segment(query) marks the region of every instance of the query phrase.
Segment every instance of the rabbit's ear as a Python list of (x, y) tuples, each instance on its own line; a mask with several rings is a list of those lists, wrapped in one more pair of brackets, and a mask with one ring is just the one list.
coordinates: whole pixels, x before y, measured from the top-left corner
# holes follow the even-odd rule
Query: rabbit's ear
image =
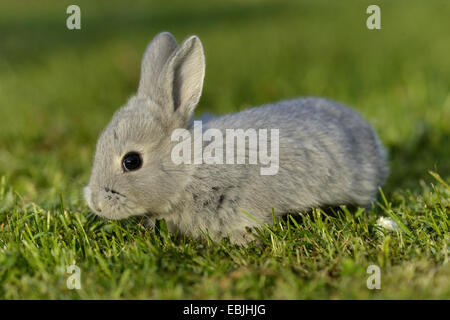
[(205, 59), (202, 45), (200, 39), (196, 36), (191, 36), (184, 41), (169, 59), (160, 79), (160, 87), (165, 97), (165, 107), (170, 109), (168, 111), (176, 114), (184, 120), (188, 120), (191, 116), (200, 98), (202, 91), (205, 72)]
[(177, 43), (174, 37), (168, 32), (162, 32), (157, 35), (149, 44), (147, 47), (142, 60), (141, 71), (141, 77), (137, 94), (140, 96), (154, 96), (158, 94), (157, 89), (157, 81), (167, 61), (171, 55), (177, 48)]

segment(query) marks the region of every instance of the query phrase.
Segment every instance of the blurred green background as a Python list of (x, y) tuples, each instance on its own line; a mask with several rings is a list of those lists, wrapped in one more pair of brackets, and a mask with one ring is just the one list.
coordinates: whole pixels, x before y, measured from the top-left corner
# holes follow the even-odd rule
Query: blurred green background
[[(435, 197), (423, 188), (434, 180), (427, 171), (437, 171), (445, 181), (450, 180), (450, 4), (449, 0), (333, 1), (305, 0), (301, 1), (230, 0), (224, 1), (66, 1), (2, 0), (0, 4), (0, 158), (1, 196), (5, 187), (11, 188), (22, 201), (21, 211), (36, 203), (41, 208), (51, 208), (57, 226), (61, 198), (69, 210), (86, 212), (87, 208), (82, 199), (82, 187), (87, 183), (97, 137), (115, 112), (137, 89), (141, 57), (148, 42), (160, 31), (171, 31), (180, 43), (187, 35), (196, 34), (201, 38), (205, 49), (207, 65), (204, 91), (197, 111), (198, 115), (205, 111), (219, 114), (241, 110), (249, 106), (302, 96), (322, 96), (347, 104), (360, 112), (372, 123), (389, 151), (390, 177), (384, 189), (387, 196), (406, 208), (422, 215), (421, 206), (408, 202), (422, 194)], [(69, 260), (91, 248), (78, 244), (58, 255), (49, 248), (45, 255), (23, 247), (21, 231), (29, 222), (10, 224), (0, 243), (7, 250), (0, 258), (30, 274), (41, 268), (49, 273), (39, 282), (33, 274), (27, 279), (45, 293), (55, 262), (28, 259), (26, 255)], [(434, 248), (437, 244), (447, 247), (436, 223), (436, 233), (428, 232), (433, 240), (411, 240), (410, 252), (402, 249), (403, 237), (399, 236), (392, 245), (402, 252), (391, 258), (402, 278), (404, 268), (400, 261), (418, 256), (426, 266), (423, 270), (431, 268), (426, 262), (444, 259)], [(0, 281), (4, 280), (7, 296), (19, 298), (23, 290), (33, 297), (36, 288), (18, 279), (23, 275), (13, 271), (3, 273), (0, 265)], [(207, 284), (221, 286), (221, 278), (228, 279), (228, 265), (221, 262), (225, 257), (211, 255), (225, 270), (218, 282), (210, 277), (210, 267), (194, 254), (192, 274), (180, 276), (188, 282), (205, 271)], [(207, 291), (183, 291), (175, 278), (173, 291), (152, 291), (155, 297), (221, 296)], [(81, 6), (81, 30), (68, 30), (66, 9), (71, 3)], [(368, 30), (366, 9), (371, 3), (381, 6), (381, 30)], [(21, 216), (8, 199), (0, 202), (0, 227)], [(227, 297), (270, 297), (268, 291), (243, 284)], [(87, 256), (85, 269), (103, 268), (100, 244), (102, 237), (99, 232), (96, 252)], [(329, 262), (317, 263), (325, 253), (313, 250), (309, 266), (301, 265), (308, 279), (314, 272), (314, 266), (328, 268)], [(407, 296), (415, 293), (409, 286), (398, 286), (395, 281), (384, 297), (398, 297), (397, 288)], [(378, 243), (369, 238), (364, 244), (376, 255), (380, 246), (387, 249), (390, 239)], [(101, 297), (106, 287), (116, 284), (106, 277), (103, 284), (84, 297)], [(328, 289), (319, 288), (301, 293), (306, 297), (329, 297)], [(29, 243), (34, 244), (33, 236), (46, 228), (43, 222), (32, 226)], [(66, 243), (77, 243), (79, 236), (62, 230)], [(124, 258), (119, 253), (111, 258), (110, 268), (123, 268), (118, 261)], [(163, 289), (173, 271), (162, 263), (161, 269), (170, 271), (160, 279)], [(145, 242), (130, 258), (132, 262), (148, 246)], [(355, 263), (345, 259), (340, 265), (352, 271)], [(345, 291), (348, 284), (345, 275), (337, 286)], [(58, 249), (61, 235), (50, 238)], [(292, 251), (289, 264), (298, 258), (298, 251)], [(37, 208), (28, 219), (40, 219)], [(247, 262), (231, 257), (231, 265)], [(276, 276), (284, 265), (274, 263)], [(124, 238), (121, 243), (125, 246), (135, 244)], [(364, 236), (355, 231), (358, 244)], [(313, 285), (307, 279), (299, 287)], [(145, 287), (139, 297), (148, 297)], [(300, 297), (296, 291), (285, 296)], [(97, 269), (91, 269), (94, 282)], [(62, 297), (56, 293), (44, 297)], [(286, 285), (293, 283), (287, 275)], [(420, 269), (415, 262), (409, 266)], [(358, 232), (367, 233), (361, 226)], [(441, 291), (448, 290), (448, 282)]]

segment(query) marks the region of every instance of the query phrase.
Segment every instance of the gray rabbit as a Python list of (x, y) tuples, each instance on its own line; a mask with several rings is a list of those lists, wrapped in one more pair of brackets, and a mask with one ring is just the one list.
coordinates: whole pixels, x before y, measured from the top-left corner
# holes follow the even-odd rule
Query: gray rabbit
[[(201, 95), (205, 71), (205, 59), (201, 42), (197, 36), (190, 36), (180, 46), (169, 32), (159, 33), (150, 43), (143, 57), (139, 87), (136, 95), (130, 98), (126, 105), (116, 112), (112, 120), (99, 138), (89, 185), (84, 188), (84, 196), (90, 208), (100, 216), (110, 219), (120, 219), (143, 214), (151, 221), (164, 218), (171, 232), (179, 232), (197, 237), (205, 231), (216, 240), (228, 236), (233, 243), (246, 244), (251, 238), (246, 230), (262, 223), (272, 223), (272, 209), (276, 216), (322, 207), (346, 204), (369, 206), (376, 198), (378, 190), (388, 175), (385, 152), (369, 123), (355, 112), (337, 103), (321, 98), (294, 99), (252, 108), (233, 114), (202, 119), (202, 133), (212, 128), (225, 132), (229, 129), (278, 129), (279, 135), (277, 141), (271, 140), (272, 135), (267, 135), (268, 145), (277, 147), (279, 167), (275, 174), (262, 175), (260, 166), (248, 163), (233, 164), (179, 163), (173, 160), (173, 149), (180, 141), (173, 141), (173, 132), (181, 128), (192, 133), (195, 129), (192, 115)], [(244, 148), (246, 161), (253, 147), (247, 143)], [(201, 147), (207, 147), (210, 142), (201, 139)], [(193, 146), (202, 138), (194, 138), (191, 142)], [(225, 144), (215, 152), (225, 152)]]

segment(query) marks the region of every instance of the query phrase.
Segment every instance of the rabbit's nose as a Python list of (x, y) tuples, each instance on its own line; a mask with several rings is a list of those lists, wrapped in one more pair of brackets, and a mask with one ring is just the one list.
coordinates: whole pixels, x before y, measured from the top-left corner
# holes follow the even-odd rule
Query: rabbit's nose
[(121, 193), (115, 190), (109, 188), (105, 188), (103, 189), (107, 192), (121, 196), (123, 196)]

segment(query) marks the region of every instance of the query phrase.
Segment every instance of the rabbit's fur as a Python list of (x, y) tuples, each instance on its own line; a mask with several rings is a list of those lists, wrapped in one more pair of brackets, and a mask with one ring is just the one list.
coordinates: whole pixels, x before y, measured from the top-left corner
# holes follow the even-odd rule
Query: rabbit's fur
[[(272, 210), (276, 216), (318, 207), (348, 204), (367, 206), (376, 199), (377, 191), (387, 176), (385, 153), (370, 124), (355, 112), (337, 103), (321, 98), (294, 99), (247, 109), (239, 113), (203, 119), (203, 131), (209, 128), (226, 129), (268, 129), (279, 128), (279, 169), (276, 175), (261, 175), (259, 166), (247, 164), (175, 164), (171, 159), (171, 151), (176, 142), (171, 141), (171, 133), (178, 128), (192, 129), (192, 115), (201, 95), (205, 70), (204, 54), (200, 40), (194, 36), (187, 38), (179, 47), (171, 34), (161, 33), (149, 44), (144, 55), (138, 92), (118, 111), (99, 138), (89, 185), (84, 190), (85, 198), (91, 209), (101, 216), (111, 219), (120, 219), (136, 215), (145, 215), (152, 219), (165, 219), (171, 231), (176, 231), (196, 237), (206, 230), (216, 240), (228, 235), (233, 243), (246, 243), (246, 227), (258, 226), (258, 222), (272, 223)], [(131, 150), (142, 154), (143, 164), (139, 170), (127, 172), (122, 169), (122, 157)]]

